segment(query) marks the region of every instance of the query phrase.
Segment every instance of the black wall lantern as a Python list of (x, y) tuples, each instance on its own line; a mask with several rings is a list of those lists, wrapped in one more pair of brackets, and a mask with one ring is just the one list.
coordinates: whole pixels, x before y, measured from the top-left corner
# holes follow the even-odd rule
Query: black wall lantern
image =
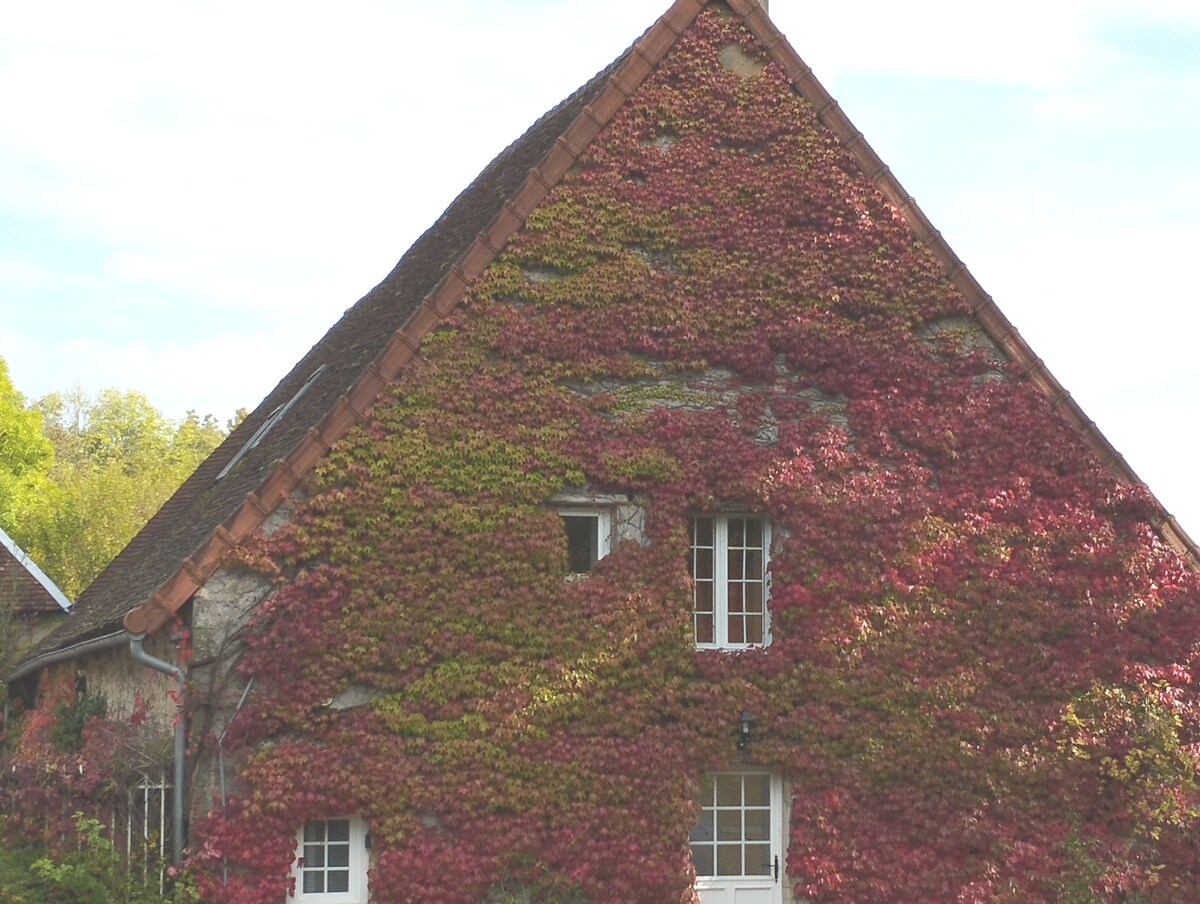
[(738, 746), (739, 750), (747, 750), (752, 739), (754, 720), (752, 715), (748, 710), (744, 710), (740, 718), (738, 736)]

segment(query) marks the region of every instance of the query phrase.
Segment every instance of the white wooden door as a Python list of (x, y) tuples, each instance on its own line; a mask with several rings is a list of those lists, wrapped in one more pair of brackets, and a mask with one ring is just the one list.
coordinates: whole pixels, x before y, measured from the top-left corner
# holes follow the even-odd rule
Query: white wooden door
[(763, 771), (730, 771), (708, 775), (702, 789), (700, 815), (691, 837), (692, 854), (697, 874), (696, 886), (702, 904), (782, 904), (783, 846), (782, 784), (778, 777)]

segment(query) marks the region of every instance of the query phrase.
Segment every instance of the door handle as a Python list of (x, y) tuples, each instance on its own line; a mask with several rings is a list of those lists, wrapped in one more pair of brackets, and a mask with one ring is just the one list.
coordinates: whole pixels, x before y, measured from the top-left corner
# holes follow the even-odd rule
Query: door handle
[(773, 870), (774, 881), (778, 884), (779, 878), (779, 855), (774, 855)]

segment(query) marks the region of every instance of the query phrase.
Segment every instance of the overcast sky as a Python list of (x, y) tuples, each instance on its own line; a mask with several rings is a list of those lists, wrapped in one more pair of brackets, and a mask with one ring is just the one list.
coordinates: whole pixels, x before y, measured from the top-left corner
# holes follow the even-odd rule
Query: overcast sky
[[(330, 3), (241, 0), (67, 1), (8, 5), (0, 33), (0, 349), (18, 389), (29, 398), (72, 387), (138, 389), (174, 418), (191, 409), (227, 418), (237, 407), (253, 407), (347, 307), (383, 278), (404, 251), (501, 148), (621, 51), (666, 8), (669, 0), (383, 0)], [(863, 0), (850, 4), (771, 0), (773, 19), (1034, 349), (1183, 526), (1200, 537), (1200, 483), (1193, 468), (1200, 417), (1200, 304), (1193, 271), (1200, 251), (1200, 4), (1192, 0), (1013, 0), (1003, 4), (965, 4), (958, 0)]]

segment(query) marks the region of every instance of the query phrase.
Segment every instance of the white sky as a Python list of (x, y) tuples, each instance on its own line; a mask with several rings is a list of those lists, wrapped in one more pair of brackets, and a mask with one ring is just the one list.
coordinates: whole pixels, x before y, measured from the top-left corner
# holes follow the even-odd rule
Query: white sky
[[(64, 0), (8, 5), (0, 35), (0, 345), (14, 382), (29, 399), (69, 387), (138, 389), (175, 418), (190, 408), (227, 418), (238, 406), (253, 407), (347, 307), (383, 278), (403, 252), (503, 146), (620, 52), (667, 7), (669, 0), (437, 0), (348, 0), (335, 4), (254, 0)], [(1192, 269), (1200, 239), (1200, 5), (1191, 0), (1012, 0), (1004, 4), (967, 4), (957, 0), (863, 0), (850, 4), (771, 0), (774, 20), (1015, 325), (1171, 512), (1200, 537), (1200, 484), (1190, 469), (1200, 431), (1200, 354), (1195, 347), (1200, 307)]]

